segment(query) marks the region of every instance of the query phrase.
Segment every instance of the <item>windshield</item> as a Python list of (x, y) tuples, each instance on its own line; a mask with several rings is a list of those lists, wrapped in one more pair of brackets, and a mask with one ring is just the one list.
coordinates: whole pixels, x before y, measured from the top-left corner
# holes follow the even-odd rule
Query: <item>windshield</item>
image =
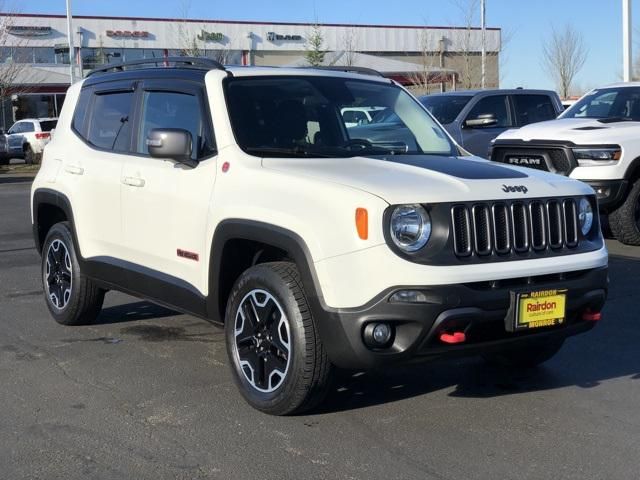
[(472, 96), (454, 95), (440, 95), (436, 96), (424, 96), (419, 99), (421, 102), (442, 125), (452, 123), (467, 104), (471, 100)]
[(563, 113), (559, 118), (587, 118), (635, 121), (640, 121), (640, 87), (620, 87), (616, 88), (609, 88), (596, 90), (586, 95)]
[(456, 155), (455, 147), (444, 132), (415, 99), (400, 88), (390, 83), (336, 77), (308, 76), (272, 76), (268, 77), (236, 77), (227, 79), (225, 89), (232, 127), (239, 146), (248, 153), (259, 156), (296, 156), (347, 157), (359, 155), (416, 154)]

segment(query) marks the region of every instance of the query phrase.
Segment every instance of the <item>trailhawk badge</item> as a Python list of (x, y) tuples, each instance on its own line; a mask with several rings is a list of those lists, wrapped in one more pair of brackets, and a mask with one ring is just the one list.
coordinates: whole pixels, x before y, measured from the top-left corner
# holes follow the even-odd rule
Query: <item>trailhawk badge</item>
[(502, 184), (502, 190), (505, 192), (514, 192), (512, 193), (520, 192), (525, 194), (528, 192), (528, 188), (524, 185), (510, 186)]

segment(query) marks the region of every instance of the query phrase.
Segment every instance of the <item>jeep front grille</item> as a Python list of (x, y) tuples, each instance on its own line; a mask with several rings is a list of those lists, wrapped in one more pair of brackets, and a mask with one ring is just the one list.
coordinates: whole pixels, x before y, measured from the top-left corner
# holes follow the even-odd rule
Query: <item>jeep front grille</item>
[(467, 205), (454, 205), (451, 210), (452, 232), (454, 253), (459, 257), (471, 256), (486, 257), (493, 254), (503, 256), (511, 254), (525, 254), (533, 251), (541, 252), (547, 249), (558, 250), (564, 248), (575, 248), (578, 244), (578, 219), (575, 199), (560, 199), (504, 202), (484, 202)]

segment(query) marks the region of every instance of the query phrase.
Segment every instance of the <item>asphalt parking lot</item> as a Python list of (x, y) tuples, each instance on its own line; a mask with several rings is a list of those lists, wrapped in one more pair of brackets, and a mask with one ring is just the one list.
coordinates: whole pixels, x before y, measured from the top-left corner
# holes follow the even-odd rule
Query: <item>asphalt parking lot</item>
[(0, 177), (0, 447), (0, 479), (188, 479), (205, 478), (236, 479), (636, 479), (640, 470), (640, 326), (636, 302), (640, 297), (640, 250), (610, 241), (611, 290), (603, 321), (591, 332), (569, 340), (559, 355), (537, 370), (515, 372), (489, 367), (476, 357), (356, 375), (342, 374), (322, 409), (312, 415), (283, 418), (270, 417), (251, 409), (237, 393), (229, 372), (222, 332), (208, 323), (117, 293), (109, 293), (98, 325), (66, 328), (51, 320), (43, 300), (39, 275), (39, 258), (33, 246), (29, 213), (29, 179)]

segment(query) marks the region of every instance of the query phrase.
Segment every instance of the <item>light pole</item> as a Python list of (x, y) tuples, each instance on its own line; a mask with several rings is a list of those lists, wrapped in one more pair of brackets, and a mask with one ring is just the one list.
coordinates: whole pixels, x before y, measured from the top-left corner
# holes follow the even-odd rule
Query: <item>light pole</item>
[(75, 51), (73, 39), (72, 19), (71, 12), (71, 0), (66, 0), (67, 26), (68, 39), (69, 51), (70, 84), (73, 84), (75, 81)]
[(631, 4), (631, 0), (622, 0), (622, 21), (623, 43), (623, 80), (627, 82), (631, 81), (632, 73), (632, 52), (631, 35), (632, 23)]
[(481, 41), (482, 45), (481, 70), (481, 88), (484, 89), (486, 85), (486, 9), (485, 0), (481, 0), (481, 31), (482, 37)]

